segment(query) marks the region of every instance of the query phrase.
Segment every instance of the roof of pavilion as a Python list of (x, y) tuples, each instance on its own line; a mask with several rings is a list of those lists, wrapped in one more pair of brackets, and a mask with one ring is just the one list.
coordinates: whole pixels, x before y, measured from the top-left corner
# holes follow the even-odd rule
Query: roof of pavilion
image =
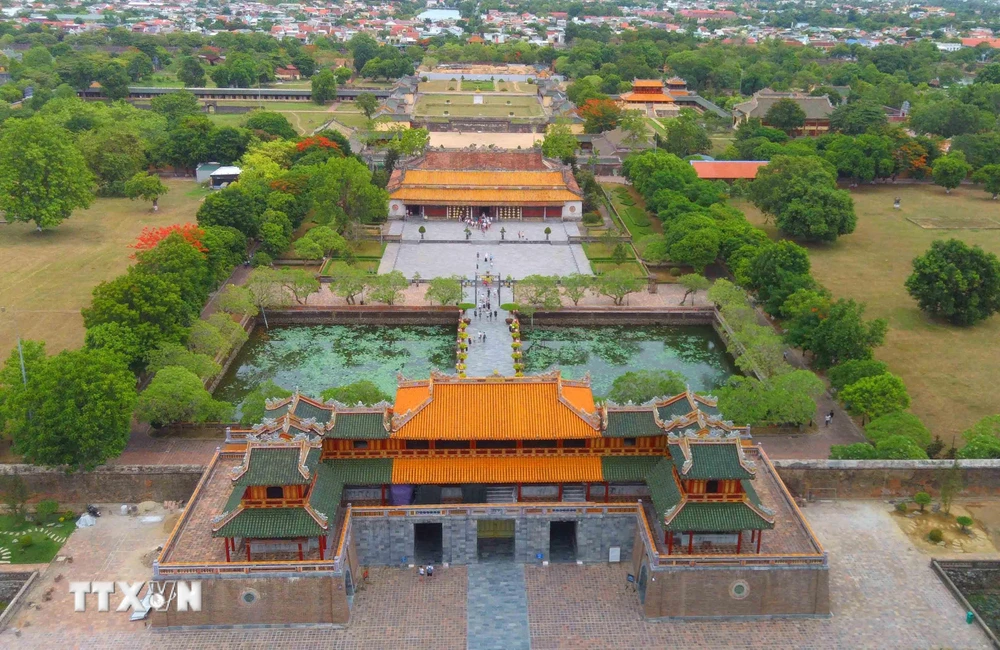
[(403, 162), (393, 172), (387, 187), (391, 198), (417, 204), (452, 204), (462, 205), (510, 203), (548, 205), (560, 205), (568, 201), (582, 200), (582, 193), (569, 167), (554, 160), (544, 158), (539, 150), (510, 151), (450, 150), (431, 151)]

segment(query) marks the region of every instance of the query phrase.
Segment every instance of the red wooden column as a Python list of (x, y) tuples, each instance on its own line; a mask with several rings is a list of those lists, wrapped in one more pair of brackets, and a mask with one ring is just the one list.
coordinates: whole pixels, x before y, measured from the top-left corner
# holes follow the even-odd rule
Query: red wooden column
[(604, 498), (605, 503), (609, 503), (610, 501), (610, 497), (609, 482), (605, 481), (604, 484), (605, 491)]
[(737, 549), (736, 554), (740, 554), (742, 538), (742, 530), (738, 532)]
[(756, 553), (759, 554), (761, 545), (762, 531), (758, 531), (757, 534), (757, 544)]
[(590, 485), (592, 485), (588, 482), (589, 483), (585, 483), (585, 501), (589, 501), (590, 499)]
[(250, 562), (251, 560), (250, 541), (247, 539), (245, 542), (247, 561)]
[(562, 501), (563, 493), (563, 484), (561, 483), (559, 484), (558, 485), (558, 492), (557, 501), (561, 502)]
[(522, 500), (522, 484), (518, 482), (517, 487), (517, 502), (521, 502)]
[(299, 560), (302, 561), (304, 560), (303, 552), (302, 543), (300, 540), (298, 543), (298, 550)]
[(321, 561), (325, 559), (324, 555), (326, 540), (326, 536), (319, 536), (319, 552)]
[(673, 539), (674, 536), (673, 531), (668, 531), (667, 534), (668, 551), (668, 555), (672, 555)]
[(380, 503), (381, 507), (386, 505), (386, 500), (385, 496), (386, 492), (386, 485), (384, 484), (382, 485), (381, 486), (381, 499)]
[(223, 538), (224, 540), (226, 560), (227, 563), (231, 561), (230, 552), (230, 538)]
[(689, 538), (688, 551), (688, 555), (693, 554), (693, 533), (692, 531), (688, 531)]

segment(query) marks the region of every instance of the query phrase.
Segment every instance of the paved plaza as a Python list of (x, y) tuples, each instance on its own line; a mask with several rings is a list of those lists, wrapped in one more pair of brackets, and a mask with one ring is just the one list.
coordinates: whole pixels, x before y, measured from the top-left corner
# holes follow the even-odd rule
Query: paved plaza
[[(506, 221), (495, 223), (487, 232), (472, 227), (472, 236), (466, 241), (465, 223), (440, 221), (428, 222), (411, 220), (390, 223), (390, 234), (400, 234), (403, 242), (387, 245), (378, 273), (400, 270), (407, 278), (419, 274), (422, 279), (454, 275), (470, 278), (477, 273), (499, 273), (501, 277), (519, 279), (531, 274), (552, 275), (566, 275), (574, 273), (591, 274), (591, 268), (581, 245), (568, 243), (568, 238), (580, 234), (576, 223), (559, 221), (537, 222)], [(486, 255), (492, 255), (495, 261), (492, 266), (483, 261)], [(546, 226), (552, 230), (547, 241), (544, 232)], [(426, 229), (422, 239), (418, 229), (422, 226)], [(501, 229), (507, 230), (501, 239)]]
[[(117, 613), (73, 613), (66, 580), (137, 579), (143, 577), (134, 560), (146, 547), (167, 538), (161, 530), (123, 521), (110, 526), (106, 515), (95, 528), (74, 533), (62, 552), (75, 558), (73, 563), (52, 564), (28, 596), (38, 607), (20, 611), (0, 637), (0, 647), (10, 650), (65, 647), (177, 649), (284, 648), (381, 649), (563, 648), (797, 648), (988, 649), (988, 640), (978, 627), (966, 624), (961, 608), (929, 567), (929, 557), (915, 549), (889, 515), (890, 505), (877, 501), (812, 503), (803, 511), (830, 555), (832, 617), (823, 619), (782, 619), (755, 621), (645, 621), (639, 615), (637, 595), (624, 589), (627, 565), (561, 565), (539, 566), (497, 565), (439, 568), (432, 579), (420, 578), (407, 569), (373, 568), (371, 584), (357, 594), (351, 625), (345, 629), (235, 630), (155, 633)], [(53, 589), (51, 601), (42, 599), (48, 588)]]

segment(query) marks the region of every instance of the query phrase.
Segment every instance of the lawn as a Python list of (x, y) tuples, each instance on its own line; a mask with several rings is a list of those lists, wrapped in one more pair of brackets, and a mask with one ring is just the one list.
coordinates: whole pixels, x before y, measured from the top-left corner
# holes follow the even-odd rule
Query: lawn
[(379, 259), (364, 259), (356, 260), (352, 265), (346, 262), (338, 259), (329, 259), (323, 269), (320, 275), (327, 276), (331, 275), (334, 269), (346, 266), (351, 266), (362, 269), (372, 275), (377, 274), (380, 263)]
[(603, 185), (610, 196), (613, 204), (628, 231), (636, 242), (646, 236), (655, 233), (662, 233), (662, 223), (656, 218), (648, 214), (643, 199), (632, 187), (614, 184)]
[[(318, 128), (329, 121), (334, 115), (323, 107), (307, 103), (281, 102), (264, 102), (265, 110), (272, 110), (284, 115), (291, 125), (302, 135), (310, 135)], [(242, 126), (250, 113), (235, 114), (223, 113), (210, 113), (206, 115), (215, 125), (236, 127)], [(245, 104), (257, 106), (257, 103)]]
[(636, 262), (627, 262), (618, 266), (612, 262), (591, 262), (593, 272), (598, 276), (613, 270), (626, 270), (636, 277), (644, 278), (648, 277), (642, 266)]
[(468, 92), (480, 91), (487, 92), (492, 92), (496, 90), (495, 82), (492, 80), (475, 80), (467, 79), (461, 81), (461, 90)]
[(368, 123), (368, 119), (361, 113), (335, 113), (331, 116), (338, 122), (349, 128), (357, 129), (366, 127)]
[[(15, 526), (13, 518), (7, 515), (0, 515), (0, 559), (7, 560), (12, 564), (38, 564), (51, 562), (58, 551), (75, 529), (76, 515), (69, 513), (44, 518), (39, 524), (29, 520)], [(24, 545), (24, 537), (30, 537), (30, 544)], [(59, 522), (60, 516), (65, 521)]]
[(431, 93), (446, 92), (450, 90), (457, 90), (460, 83), (456, 78), (456, 81), (446, 80), (430, 80), (418, 83), (418, 92), (423, 93)]
[[(912, 259), (926, 251), (934, 239), (955, 238), (981, 246), (987, 251), (1000, 254), (1000, 230), (948, 229), (923, 229), (906, 219), (948, 218), (953, 222), (965, 216), (980, 223), (985, 216), (1000, 222), (1000, 204), (979, 188), (960, 187), (947, 196), (943, 188), (931, 185), (894, 186), (864, 186), (852, 191), (858, 220), (856, 232), (831, 245), (813, 245), (809, 247), (815, 277), (838, 297), (853, 298), (867, 303), (867, 316), (887, 318), (890, 326), (885, 345), (876, 350), (876, 355), (905, 380), (913, 402), (911, 410), (947, 443), (961, 443), (961, 437), (956, 435), (984, 416), (1000, 413), (1000, 392), (994, 387), (1000, 374), (1000, 356), (995, 349), (1000, 336), (1000, 315), (966, 329), (933, 320), (920, 311), (903, 286), (912, 269)], [(748, 202), (735, 202), (753, 223), (760, 225), (773, 237), (778, 236), (773, 224), (763, 224), (763, 216)], [(891, 208), (895, 196), (901, 197), (901, 210)]]
[(537, 97), (521, 95), (482, 95), (483, 104), (473, 104), (475, 95), (471, 94), (426, 94), (420, 96), (414, 108), (414, 115), (423, 116), (443, 116), (446, 110), (450, 116), (467, 117), (508, 117), (511, 112), (514, 117), (526, 118), (542, 116), (542, 109)]
[[(78, 211), (54, 230), (37, 233), (32, 225), (20, 223), (0, 225), (0, 303), (8, 311), (0, 316), (0, 358), (4, 358), (15, 345), (18, 329), (22, 338), (46, 340), (50, 353), (82, 345), (84, 332), (79, 309), (89, 304), (93, 287), (120, 274), (131, 264), (129, 244), (134, 242), (144, 227), (194, 222), (196, 210), (206, 192), (189, 179), (164, 179), (171, 191), (159, 200), (160, 210), (153, 214), (148, 203), (121, 199), (96, 199), (89, 210)], [(12, 310), (16, 318), (16, 328), (11, 316)]]

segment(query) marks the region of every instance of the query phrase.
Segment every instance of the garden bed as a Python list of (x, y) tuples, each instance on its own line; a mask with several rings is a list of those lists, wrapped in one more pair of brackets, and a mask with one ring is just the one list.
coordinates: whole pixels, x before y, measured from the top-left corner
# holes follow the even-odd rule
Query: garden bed
[(75, 529), (77, 517), (74, 513), (65, 512), (43, 517), (29, 516), (28, 520), (17, 523), (12, 515), (0, 515), (0, 562), (14, 564), (36, 564), (47, 563), (53, 560), (59, 550)]

